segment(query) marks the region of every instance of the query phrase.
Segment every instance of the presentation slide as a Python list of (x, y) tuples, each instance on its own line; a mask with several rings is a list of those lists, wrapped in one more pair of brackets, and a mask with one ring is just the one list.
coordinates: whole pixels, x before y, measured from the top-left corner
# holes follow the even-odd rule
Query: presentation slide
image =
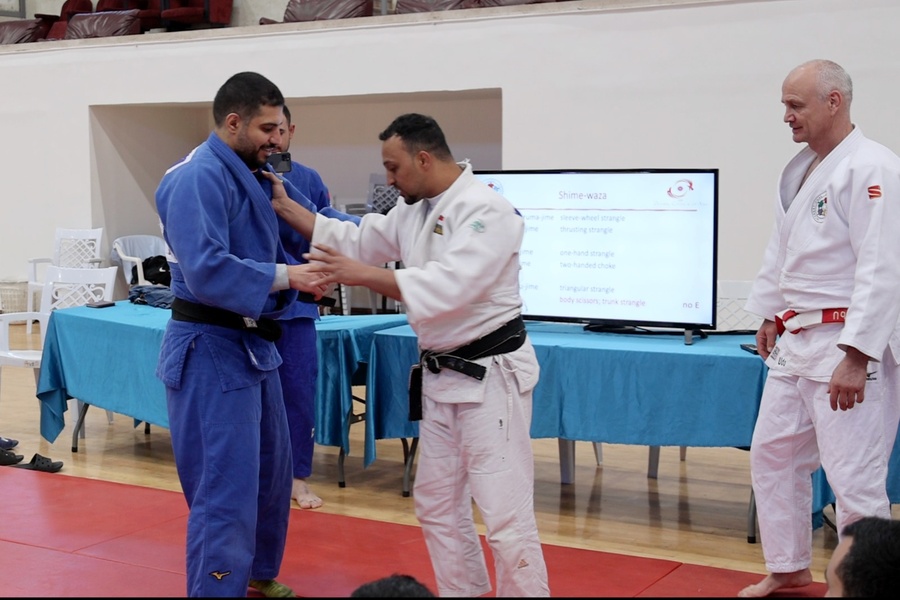
[(643, 171), (482, 171), (475, 175), (508, 199), (523, 215), (526, 229), (521, 250), (520, 287), (524, 303), (523, 316), (534, 318), (611, 322), (666, 327), (713, 326), (715, 309), (717, 205), (717, 170)]

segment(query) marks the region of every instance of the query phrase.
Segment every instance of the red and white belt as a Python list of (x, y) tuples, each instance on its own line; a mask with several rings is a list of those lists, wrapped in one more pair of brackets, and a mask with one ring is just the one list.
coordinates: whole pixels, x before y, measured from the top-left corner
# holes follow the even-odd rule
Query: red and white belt
[(779, 336), (786, 331), (795, 334), (802, 330), (824, 324), (833, 323), (843, 323), (845, 320), (847, 308), (830, 308), (799, 313), (792, 309), (788, 309), (776, 314), (775, 319), (777, 329)]

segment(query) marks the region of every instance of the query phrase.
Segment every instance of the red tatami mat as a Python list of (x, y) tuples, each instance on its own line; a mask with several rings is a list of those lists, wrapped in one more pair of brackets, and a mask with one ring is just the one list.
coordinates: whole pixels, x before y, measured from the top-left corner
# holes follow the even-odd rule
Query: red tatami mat
[[(639, 595), (639, 597), (735, 597), (738, 591), (749, 585), (757, 583), (762, 579), (761, 575), (751, 573), (686, 564), (682, 564), (672, 574), (656, 582)], [(783, 590), (769, 596), (775, 598), (824, 597), (827, 590), (826, 584), (814, 583), (807, 586), (791, 590)]]
[[(0, 556), (4, 556), (0, 577), (0, 595), (16, 597), (172, 597), (185, 595), (184, 555), (187, 509), (181, 493), (11, 468), (0, 468), (0, 487), (7, 499), (6, 513), (0, 520)], [(394, 573), (410, 574), (435, 590), (434, 578), (419, 527), (332, 515), (324, 512), (292, 510), (287, 550), (279, 579), (305, 597), (347, 597), (360, 584)], [(675, 561), (648, 559), (544, 544), (544, 549), (553, 597), (711, 597), (734, 596), (744, 586), (759, 580), (761, 575), (683, 564)], [(824, 584), (814, 584), (789, 595), (821, 598), (825, 591)]]

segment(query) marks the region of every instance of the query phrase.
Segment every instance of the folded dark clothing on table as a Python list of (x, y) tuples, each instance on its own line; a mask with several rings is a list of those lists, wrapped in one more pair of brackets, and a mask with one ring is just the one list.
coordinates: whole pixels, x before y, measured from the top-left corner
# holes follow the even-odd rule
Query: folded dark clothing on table
[(171, 308), (175, 296), (169, 287), (158, 285), (137, 285), (132, 287), (129, 293), (129, 299), (132, 303), (137, 304), (147, 305), (160, 308)]

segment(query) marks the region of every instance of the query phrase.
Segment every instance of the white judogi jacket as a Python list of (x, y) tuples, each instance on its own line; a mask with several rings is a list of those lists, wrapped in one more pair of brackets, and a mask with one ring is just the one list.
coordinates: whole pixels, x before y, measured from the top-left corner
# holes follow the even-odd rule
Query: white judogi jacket
[[(518, 316), (522, 305), (518, 284), (519, 252), (524, 231), (524, 220), (508, 200), (474, 177), (469, 163), (459, 163), (463, 169), (457, 180), (438, 198), (424, 199), (410, 205), (401, 200), (386, 215), (366, 214), (357, 226), (321, 216), (316, 217), (312, 243), (327, 245), (350, 257), (374, 266), (401, 259), (405, 268), (395, 271), (410, 325), (417, 335), (419, 348), (435, 351), (452, 350), (484, 336)], [(480, 381), (445, 368), (436, 374), (423, 371), (423, 388), (436, 400), (444, 403), (481, 402), (486, 388)], [(506, 354), (521, 393), (529, 392), (538, 383), (539, 367), (529, 343), (529, 351)], [(491, 356), (473, 360), (490, 371), (495, 366)]]
[(410, 325), (418, 336), (420, 347), (431, 350), (448, 350), (462, 346), (489, 333), (517, 316), (521, 306), (518, 283), (518, 254), (524, 232), (524, 221), (506, 199), (473, 176), (471, 166), (466, 163), (460, 176), (441, 196), (408, 205), (402, 200), (385, 215), (366, 214), (358, 226), (317, 215), (312, 243), (332, 246), (345, 255), (372, 265), (401, 260), (406, 268), (395, 271)]
[(770, 368), (826, 382), (844, 355), (841, 350), (850, 345), (877, 361), (885, 357), (900, 365), (900, 184), (900, 158), (889, 149), (864, 137), (858, 126), (826, 157), (801, 186), (801, 182), (816, 154), (807, 146), (786, 165), (779, 182), (774, 229), (762, 265), (744, 309), (772, 321), (776, 313), (789, 308), (799, 312), (830, 308), (847, 308), (846, 323), (824, 325), (795, 334), (783, 333), (767, 362)]

